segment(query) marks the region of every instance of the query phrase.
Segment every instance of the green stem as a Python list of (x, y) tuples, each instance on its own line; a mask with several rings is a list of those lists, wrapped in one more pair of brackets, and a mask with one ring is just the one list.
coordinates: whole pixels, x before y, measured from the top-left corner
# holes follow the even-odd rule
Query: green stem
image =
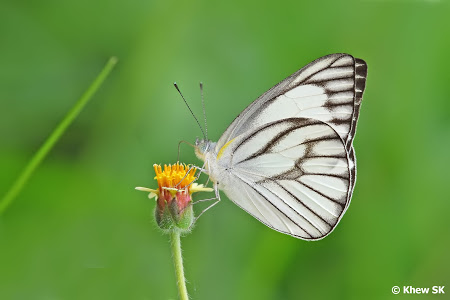
[(64, 118), (45, 141), (26, 166), (22, 172), (5, 195), (0, 202), (0, 216), (6, 210), (23, 188), (30, 177), (56, 143), (63, 134), (67, 128), (74, 120), (99, 88), (107, 77), (117, 62), (117, 57), (111, 57), (108, 61), (105, 66), (90, 86), (78, 100)]
[(176, 275), (177, 279), (177, 283), (180, 297), (181, 300), (187, 300), (189, 299), (186, 286), (183, 267), (183, 263), (181, 250), (180, 231), (175, 229), (170, 234), (171, 245), (172, 249), (172, 253), (174, 261)]

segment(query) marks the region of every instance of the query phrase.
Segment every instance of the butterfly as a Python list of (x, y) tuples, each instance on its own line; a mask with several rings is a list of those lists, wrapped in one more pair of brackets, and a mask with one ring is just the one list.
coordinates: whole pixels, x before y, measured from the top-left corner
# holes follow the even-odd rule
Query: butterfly
[(332, 54), (317, 59), (277, 84), (253, 102), (238, 115), (216, 143), (206, 139), (197, 139), (195, 143), (195, 152), (198, 158), (204, 161), (204, 169), (213, 183), (217, 198), (220, 200), (219, 190), (223, 191), (229, 199), (264, 224), (277, 231), (305, 240), (319, 240), (330, 234), (337, 225), (349, 206), (356, 180), (356, 161), (353, 142), (367, 75), (367, 66), (364, 61), (347, 54)]

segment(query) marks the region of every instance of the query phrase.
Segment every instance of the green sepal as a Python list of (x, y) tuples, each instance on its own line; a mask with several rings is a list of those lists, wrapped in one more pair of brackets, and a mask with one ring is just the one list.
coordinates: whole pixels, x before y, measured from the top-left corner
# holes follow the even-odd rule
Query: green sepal
[(181, 235), (190, 232), (192, 224), (194, 223), (194, 212), (192, 203), (190, 203), (180, 212), (175, 197), (169, 205), (165, 205), (161, 212), (157, 204), (155, 210), (155, 219), (157, 224), (162, 231), (167, 234), (174, 230), (180, 231)]
[(167, 205), (164, 205), (164, 207), (162, 211), (160, 210), (158, 205), (156, 205), (155, 210), (155, 219), (157, 224), (163, 231), (168, 230), (169, 230), (174, 227), (173, 220), (170, 210), (169, 210)]

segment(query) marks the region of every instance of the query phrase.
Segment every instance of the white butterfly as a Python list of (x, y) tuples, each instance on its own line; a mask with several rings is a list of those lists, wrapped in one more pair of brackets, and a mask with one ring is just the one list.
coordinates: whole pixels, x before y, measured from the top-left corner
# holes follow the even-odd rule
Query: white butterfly
[(222, 190), (232, 201), (267, 226), (281, 232), (304, 240), (316, 240), (327, 236), (336, 226), (349, 206), (356, 179), (356, 163), (354, 149), (352, 143), (354, 136), (367, 74), (367, 66), (364, 61), (347, 54), (333, 54), (317, 59), (279, 83), (250, 104), (231, 124), (216, 143), (206, 139), (196, 141), (196, 155), (205, 162), (204, 169), (214, 184), (217, 199), (220, 199), (218, 189)]

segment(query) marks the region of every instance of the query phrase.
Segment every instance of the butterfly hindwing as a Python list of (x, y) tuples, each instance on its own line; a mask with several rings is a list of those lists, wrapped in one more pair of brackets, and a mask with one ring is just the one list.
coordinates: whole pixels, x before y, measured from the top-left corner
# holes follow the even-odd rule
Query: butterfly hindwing
[(270, 227), (282, 232), (305, 239), (319, 239), (331, 232), (341, 217), (349, 200), (350, 173), (345, 145), (335, 130), (327, 124), (321, 121), (301, 118), (291, 118), (268, 124), (236, 139), (225, 149), (222, 160), (227, 162), (229, 174), (221, 187), (230, 199), (256, 218)]

